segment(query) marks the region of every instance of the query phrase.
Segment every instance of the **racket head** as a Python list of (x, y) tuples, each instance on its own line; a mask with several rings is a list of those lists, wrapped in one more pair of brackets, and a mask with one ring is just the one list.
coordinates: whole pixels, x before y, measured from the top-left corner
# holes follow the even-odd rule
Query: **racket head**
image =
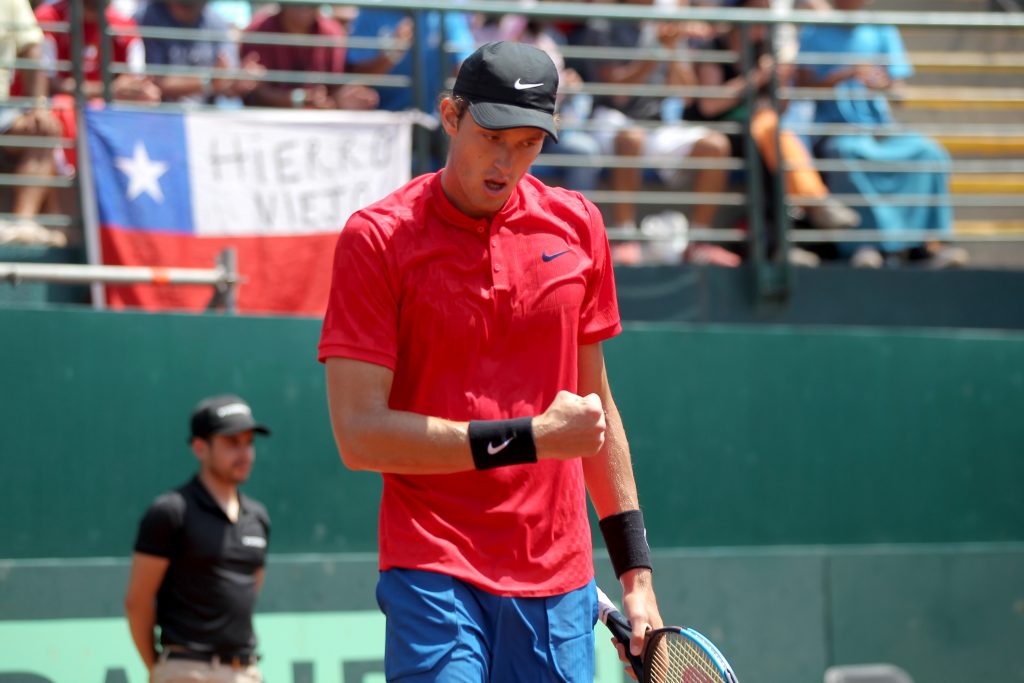
[(653, 630), (647, 634), (642, 655), (643, 669), (642, 683), (739, 683), (731, 666), (717, 647), (706, 637), (694, 629), (673, 626)]

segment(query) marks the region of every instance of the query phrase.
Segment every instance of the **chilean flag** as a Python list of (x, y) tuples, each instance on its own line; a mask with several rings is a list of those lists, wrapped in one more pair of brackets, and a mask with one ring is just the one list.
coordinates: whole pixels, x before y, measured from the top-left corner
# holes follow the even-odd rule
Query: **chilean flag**
[[(387, 194), (409, 180), (411, 159), (411, 118), (388, 112), (337, 112), (237, 110), (170, 113), (106, 108), (87, 110), (85, 122), (98, 215), (100, 248), (103, 264), (165, 267), (214, 268), (217, 255), (227, 247), (236, 248), (242, 282), (237, 291), (239, 312), (321, 316), (325, 309), (331, 278), (332, 255), (339, 231), (350, 214)], [(212, 286), (148, 285), (108, 286), (107, 301), (114, 308), (137, 307), (150, 310), (204, 310), (213, 294)]]

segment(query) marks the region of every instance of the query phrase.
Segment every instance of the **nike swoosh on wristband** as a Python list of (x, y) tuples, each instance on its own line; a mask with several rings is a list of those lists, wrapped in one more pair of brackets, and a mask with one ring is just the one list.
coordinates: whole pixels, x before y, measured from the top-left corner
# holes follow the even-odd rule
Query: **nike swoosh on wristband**
[(493, 456), (505, 449), (511, 442), (514, 437), (510, 437), (502, 443), (495, 447), (493, 443), (488, 443), (487, 450), (488, 454)]
[(514, 85), (515, 89), (520, 90), (535, 88), (544, 85), (543, 83), (522, 83), (518, 77)]
[(560, 252), (555, 253), (550, 255), (545, 252), (542, 252), (542, 260), (545, 262), (549, 262), (571, 251), (569, 248)]

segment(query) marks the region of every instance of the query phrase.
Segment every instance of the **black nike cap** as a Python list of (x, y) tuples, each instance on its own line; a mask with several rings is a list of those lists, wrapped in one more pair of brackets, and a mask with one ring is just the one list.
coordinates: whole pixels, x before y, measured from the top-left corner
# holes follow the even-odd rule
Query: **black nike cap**
[(530, 127), (542, 129), (557, 142), (558, 137), (554, 117), (556, 95), (558, 84), (558, 71), (550, 57), (542, 50), (531, 45), (513, 42), (500, 41), (484, 44), (464, 61), (458, 73), (452, 93), (468, 101), (470, 114), (478, 125), (486, 129), (499, 130), (522, 127)]
[(192, 414), (190, 422), (190, 438), (208, 438), (215, 434), (231, 435), (250, 430), (259, 434), (269, 435), (270, 431), (265, 425), (255, 420), (250, 407), (246, 402), (236, 395), (227, 394), (205, 398), (197, 404)]

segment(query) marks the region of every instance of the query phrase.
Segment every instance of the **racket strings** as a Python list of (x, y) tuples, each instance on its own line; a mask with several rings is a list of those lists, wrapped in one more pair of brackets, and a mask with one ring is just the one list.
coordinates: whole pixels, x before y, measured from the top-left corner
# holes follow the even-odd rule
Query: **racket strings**
[(648, 658), (646, 680), (650, 683), (727, 683), (725, 679), (712, 659), (701, 647), (691, 640), (677, 633), (667, 633), (649, 644), (651, 651)]

